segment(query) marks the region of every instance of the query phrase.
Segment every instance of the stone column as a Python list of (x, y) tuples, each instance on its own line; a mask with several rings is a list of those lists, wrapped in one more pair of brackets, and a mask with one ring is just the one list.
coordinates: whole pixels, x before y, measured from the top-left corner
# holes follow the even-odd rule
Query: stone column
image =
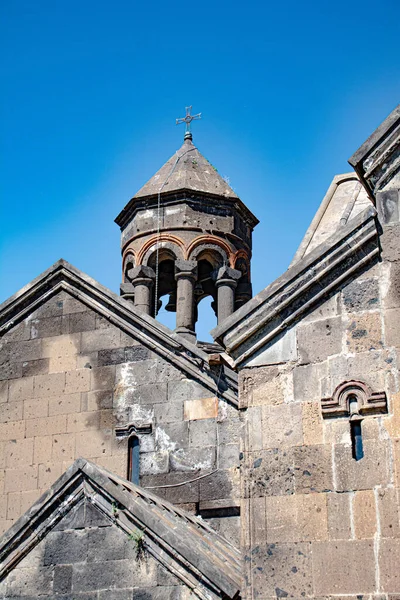
[(222, 322), (234, 312), (235, 296), (235, 290), (239, 280), (242, 275), (241, 271), (224, 266), (218, 270), (216, 281), (218, 304), (218, 325)]
[(134, 304), (134, 288), (132, 284), (124, 282), (120, 284), (120, 293), (121, 297), (127, 300), (133, 304)]
[(177, 282), (176, 315), (176, 332), (183, 336), (189, 341), (195, 342), (196, 337), (195, 333), (194, 312), (194, 288), (197, 277), (197, 262), (179, 259), (175, 261), (175, 278)]
[(131, 281), (134, 288), (134, 305), (136, 309), (150, 316), (152, 300), (151, 295), (155, 278), (155, 274), (153, 269), (149, 267), (141, 265), (139, 265), (128, 271), (128, 277)]

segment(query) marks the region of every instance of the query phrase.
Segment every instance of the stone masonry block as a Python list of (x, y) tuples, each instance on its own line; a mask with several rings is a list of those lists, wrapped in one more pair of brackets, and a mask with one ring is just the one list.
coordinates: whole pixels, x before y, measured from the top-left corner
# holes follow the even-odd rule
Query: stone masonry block
[(39, 338), (43, 338), (55, 336), (62, 334), (62, 316), (55, 316), (53, 317), (37, 319), (31, 319), (30, 323), (31, 327), (31, 339)]
[(26, 426), (26, 437), (35, 437), (43, 435), (44, 432), (48, 435), (66, 432), (66, 428), (67, 422), (66, 415), (56, 415), (47, 417), (31, 419), (25, 422)]
[(353, 499), (353, 509), (354, 529), (356, 538), (360, 539), (373, 538), (377, 528), (376, 513), (375, 498), (373, 490), (361, 490), (355, 492)]
[(186, 471), (209, 470), (213, 469), (215, 464), (215, 447), (207, 447), (205, 448), (199, 448), (185, 449), (181, 448), (170, 453), (170, 468), (174, 471)]
[(379, 550), (379, 557), (380, 577), (381, 587), (382, 591), (392, 593), (399, 593), (400, 587), (400, 569), (398, 568), (400, 563), (400, 539), (382, 539)]
[(116, 371), (114, 365), (108, 365), (110, 366), (99, 367), (90, 369), (91, 381), (91, 391), (104, 390), (113, 390), (115, 384), (116, 378)]
[(43, 567), (35, 568), (18, 568), (14, 569), (7, 579), (7, 596), (11, 598), (24, 598), (28, 600), (47, 594), (51, 597), (52, 592), (53, 572), (51, 568)]
[(156, 383), (149, 385), (137, 385), (127, 390), (125, 397), (127, 403), (132, 404), (138, 403), (146, 405), (149, 404), (167, 403), (167, 383)]
[(317, 402), (305, 402), (302, 406), (303, 441), (305, 445), (317, 445), (323, 443), (323, 427), (320, 404)]
[(22, 364), (22, 377), (31, 377), (37, 375), (47, 374), (49, 372), (50, 364), (50, 358), (45, 358), (43, 359), (39, 359), (35, 360), (25, 361)]
[(36, 359), (41, 357), (42, 347), (42, 340), (38, 339), (36, 340), (20, 341), (4, 343), (2, 349), (2, 354), (5, 360), (9, 360), (11, 363), (22, 362)]
[(105, 329), (99, 329), (92, 331), (85, 331), (81, 333), (81, 350), (83, 353), (106, 349), (116, 348), (120, 347), (120, 330), (115, 327), (111, 328)]
[(286, 449), (273, 449), (250, 453), (246, 458), (246, 477), (248, 478), (249, 486), (248, 492), (250, 497), (273, 496), (292, 494), (294, 493), (294, 468), (293, 449), (290, 448)]
[(67, 433), (78, 432), (94, 430), (100, 429), (100, 410), (94, 411), (68, 414), (67, 419)]
[(274, 448), (300, 445), (303, 441), (302, 424), (302, 405), (293, 403), (276, 406), (262, 406), (262, 426), (263, 448)]
[(34, 377), (34, 397), (37, 398), (60, 395), (64, 393), (65, 385), (65, 373), (53, 373), (46, 375), (39, 375)]
[(380, 312), (373, 312), (360, 314), (354, 313), (349, 315), (349, 324), (346, 331), (347, 339), (347, 345), (349, 352), (356, 353), (368, 351), (382, 348), (383, 344), (381, 317)]
[(234, 490), (232, 484), (232, 477), (229, 471), (224, 471), (220, 470), (200, 480), (200, 497), (202, 501), (208, 500), (225, 499), (232, 497), (234, 493)]
[(312, 592), (313, 579), (311, 557), (311, 543), (306, 541), (301, 543), (281, 543), (263, 544), (254, 548), (250, 558), (253, 584), (259, 598), (284, 598), (289, 597), (299, 598), (311, 596)]
[(105, 562), (91, 563), (91, 567), (89, 570), (86, 564), (74, 565), (72, 586), (75, 593), (93, 590), (104, 589), (120, 589), (133, 587), (134, 581), (139, 574), (136, 573), (137, 570), (142, 570), (138, 562), (137, 569), (132, 569), (132, 561), (126, 560), (113, 560)]
[(11, 380), (9, 383), (9, 402), (15, 402), (31, 398), (33, 397), (33, 377), (24, 377), (20, 379)]
[(88, 549), (88, 536), (86, 530), (77, 530), (75, 531), (58, 531), (48, 533), (45, 539), (44, 566), (54, 565), (80, 563), (86, 560)]
[(183, 407), (181, 402), (173, 402), (175, 403), (155, 404), (154, 407), (154, 414), (156, 423), (162, 425), (162, 424), (180, 422), (183, 420)]
[(268, 543), (277, 542), (289, 542), (323, 540), (327, 539), (327, 506), (325, 494), (308, 494), (306, 495), (300, 495), (269, 497), (266, 498), (267, 535), (266, 538)]
[(334, 493), (327, 494), (328, 526), (328, 533), (329, 539), (335, 540), (338, 539), (347, 539), (351, 538), (350, 509), (351, 495), (346, 493), (342, 494)]
[(68, 314), (64, 314), (63, 318), (63, 322), (64, 330), (68, 333), (74, 333), (86, 331), (93, 331), (96, 327), (96, 315), (93, 311), (89, 311), (81, 311)]
[(57, 434), (52, 437), (52, 449), (51, 460), (55, 462), (59, 462), (69, 460), (73, 461), (75, 457), (75, 433), (66, 433), (64, 434)]
[(325, 445), (318, 445), (314, 446), (305, 446), (297, 447), (293, 449), (295, 485), (296, 493), (301, 493), (305, 494), (318, 492), (331, 491), (333, 487), (332, 460), (330, 447)]
[(57, 415), (80, 413), (81, 399), (80, 393), (74, 393), (70, 394), (66, 394), (50, 398), (48, 411), (49, 413), (49, 418)]
[[(195, 481), (181, 485), (174, 487), (164, 489), (166, 500), (174, 504), (189, 503), (197, 503), (200, 499), (200, 481)], [(169, 473), (165, 481), (169, 485), (180, 484), (194, 477), (188, 477), (187, 472), (175, 472), (173, 473)], [(158, 494), (160, 490), (154, 490), (154, 492)]]
[[(186, 422), (181, 422), (168, 423), (163, 423), (156, 428), (155, 442), (158, 450), (174, 450), (177, 448), (187, 448), (189, 445), (189, 424)], [(141, 441), (145, 443), (150, 437), (150, 436), (142, 436)], [(154, 449), (152, 447), (150, 451)]]
[(20, 469), (9, 469), (5, 471), (5, 479), (4, 486), (5, 492), (15, 492), (19, 491), (32, 490), (38, 487), (38, 466), (26, 466)]
[(216, 418), (218, 414), (218, 400), (215, 396), (210, 398), (206, 398), (194, 400), (185, 400), (184, 405), (184, 420), (192, 420), (205, 419)]
[(72, 582), (72, 565), (57, 565), (54, 570), (53, 585), (53, 592), (56, 594), (66, 594), (71, 592)]
[(48, 398), (37, 398), (33, 399), (24, 400), (23, 405), (23, 419), (31, 419), (41, 417), (48, 417), (48, 410), (49, 402)]
[(39, 465), (38, 470), (38, 487), (43, 490), (47, 490), (56, 480), (61, 475), (64, 470), (61, 462), (46, 462)]
[(65, 394), (72, 394), (81, 392), (85, 392), (90, 390), (91, 369), (82, 368), (72, 371), (66, 372), (66, 377)]
[(88, 552), (87, 559), (89, 563), (96, 562), (105, 562), (109, 560), (118, 560), (126, 558), (127, 549), (129, 542), (128, 536), (115, 526), (110, 527), (101, 527), (92, 529), (87, 532), (88, 540)]
[(385, 261), (396, 261), (400, 260), (400, 251), (399, 244), (398, 240), (400, 239), (400, 223), (396, 223), (385, 227), (380, 237), (380, 241), (382, 249), (382, 259)]
[(334, 447), (337, 489), (340, 491), (345, 491), (371, 489), (377, 485), (386, 485), (389, 481), (389, 449), (387, 441), (366, 441), (364, 444), (364, 455), (363, 459), (359, 461), (355, 461), (352, 456), (351, 446), (344, 444), (339, 444)]
[(168, 384), (168, 401), (173, 402), (178, 401), (195, 400), (199, 400), (209, 396), (209, 391), (202, 386), (196, 382), (192, 381), (188, 379), (184, 379), (180, 381), (175, 381)]
[(34, 464), (38, 464), (46, 462), (51, 456), (52, 448), (52, 436), (39, 436), (34, 438), (34, 447), (33, 460)]
[(0, 423), (8, 423), (12, 421), (18, 421), (22, 419), (23, 413), (23, 400), (18, 402), (10, 402), (2, 404), (0, 415)]
[(385, 311), (385, 330), (386, 346), (395, 346), (396, 348), (400, 348), (400, 309), (390, 309)]
[(5, 380), (6, 381), (0, 381), (0, 404), (2, 404), (8, 402), (8, 396), (9, 382)]
[(218, 449), (218, 464), (219, 468), (226, 469), (232, 468), (234, 467), (238, 468), (240, 465), (240, 461), (239, 457), (240, 453), (239, 448), (239, 444), (227, 444), (225, 445), (221, 445)]
[(81, 457), (89, 459), (93, 459), (104, 455), (108, 456), (111, 452), (111, 433), (93, 430), (90, 434), (86, 431), (78, 432), (76, 434), (76, 457)]
[(0, 441), (10, 440), (14, 439), (25, 438), (25, 421), (14, 421), (7, 423), (0, 423)]
[(284, 384), (285, 374), (278, 374), (274, 379), (260, 383), (254, 383), (252, 390), (251, 404), (255, 406), (270, 405), (274, 405), (283, 404), (285, 395), (284, 390)]
[(216, 436), (217, 424), (215, 419), (204, 419), (196, 421), (190, 421), (190, 434), (189, 438), (190, 442), (190, 446), (195, 447), (214, 446), (216, 443)]
[(27, 439), (14, 439), (6, 443), (4, 449), (5, 463), (7, 468), (20, 468), (26, 465), (32, 465), (33, 461), (33, 438), (29, 438)]
[(322, 396), (321, 385), (321, 380), (328, 375), (327, 362), (310, 365), (301, 366), (293, 368), (293, 378), (294, 398), (296, 402), (319, 402)]
[(390, 264), (389, 277), (390, 283), (385, 296), (384, 301), (385, 308), (400, 308), (400, 256), (399, 260)]
[(375, 309), (379, 307), (380, 303), (379, 284), (377, 278), (368, 278), (360, 281), (356, 279), (347, 285), (342, 291), (342, 297), (343, 305), (346, 311), (351, 313), (356, 312)]
[(324, 361), (330, 356), (340, 353), (342, 348), (342, 321), (341, 317), (335, 317), (333, 318), (315, 321), (298, 327), (298, 347), (301, 364), (305, 364)]
[(140, 475), (150, 475), (166, 473), (169, 471), (169, 453), (165, 451), (160, 451), (158, 452), (150, 452), (140, 455)]
[(382, 538), (400, 538), (400, 488), (381, 488), (377, 490), (377, 495), (379, 514), (379, 519)]
[(391, 438), (400, 438), (400, 391), (399, 393), (393, 394), (390, 399), (390, 412), (393, 414), (384, 417), (383, 422), (385, 428)]
[(312, 546), (313, 550), (312, 555), (313, 559), (314, 589), (315, 595), (367, 594), (375, 591), (375, 572), (374, 545), (372, 540), (354, 541), (328, 541), (314, 542)]

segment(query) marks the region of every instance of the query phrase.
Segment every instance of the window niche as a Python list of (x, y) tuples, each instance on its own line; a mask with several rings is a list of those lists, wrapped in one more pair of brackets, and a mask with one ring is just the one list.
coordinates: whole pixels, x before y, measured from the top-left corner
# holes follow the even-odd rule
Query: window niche
[(349, 421), (351, 442), (352, 446), (352, 456), (357, 461), (362, 459), (364, 455), (363, 441), (362, 436), (362, 421), (367, 416), (375, 416), (381, 414), (387, 413), (387, 398), (385, 392), (373, 392), (371, 388), (364, 382), (352, 380), (341, 383), (335, 390), (332, 396), (321, 400), (322, 418), (327, 419), (339, 417), (347, 417)]

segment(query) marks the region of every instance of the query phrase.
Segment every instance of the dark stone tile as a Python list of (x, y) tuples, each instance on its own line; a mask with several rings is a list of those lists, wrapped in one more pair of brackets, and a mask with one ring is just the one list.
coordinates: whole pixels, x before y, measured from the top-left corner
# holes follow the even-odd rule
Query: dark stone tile
[(45, 540), (45, 546), (44, 565), (61, 564), (69, 564), (79, 562), (86, 561), (88, 540), (87, 534), (85, 530), (80, 530), (71, 532), (59, 531), (50, 532)]
[(59, 566), (57, 565), (54, 570), (53, 583), (53, 592), (59, 594), (65, 594), (71, 592), (72, 580), (72, 565), (67, 565)]

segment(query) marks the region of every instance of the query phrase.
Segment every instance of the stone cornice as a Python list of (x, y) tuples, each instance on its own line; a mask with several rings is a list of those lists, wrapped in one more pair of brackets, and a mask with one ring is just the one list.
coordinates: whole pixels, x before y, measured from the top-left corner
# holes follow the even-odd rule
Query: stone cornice
[(372, 206), (349, 222), (326, 241), (289, 269), (285, 273), (237, 311), (211, 332), (215, 340), (222, 344), (238, 366), (248, 361), (252, 355), (281, 334), (331, 293), (343, 282), (379, 255), (379, 245), (376, 219), (376, 211)]
[(207, 354), (192, 344), (171, 331), (151, 317), (135, 310), (132, 304), (117, 295), (62, 259), (6, 301), (0, 307), (0, 336), (35, 310), (55, 294), (64, 290), (90, 308), (107, 319), (111, 323), (123, 331), (136, 337), (140, 336), (140, 342), (182, 371), (189, 377), (198, 381), (214, 395), (224, 399), (237, 406), (237, 374), (227, 367), (213, 367), (209, 365)]
[(385, 120), (372, 134), (353, 155), (348, 162), (355, 170), (372, 200), (375, 201), (376, 194), (400, 169), (400, 106), (399, 104)]
[(0, 581), (42, 540), (73, 507), (84, 501), (88, 502), (99, 510), (104, 517), (129, 535), (138, 531), (142, 532), (145, 550), (188, 586), (196, 596), (205, 600), (210, 597), (207, 590), (213, 590), (212, 598), (218, 597), (237, 598), (241, 586), (240, 553), (233, 546), (201, 520), (177, 508), (153, 494), (84, 459), (78, 459), (53, 485), (0, 539)]

